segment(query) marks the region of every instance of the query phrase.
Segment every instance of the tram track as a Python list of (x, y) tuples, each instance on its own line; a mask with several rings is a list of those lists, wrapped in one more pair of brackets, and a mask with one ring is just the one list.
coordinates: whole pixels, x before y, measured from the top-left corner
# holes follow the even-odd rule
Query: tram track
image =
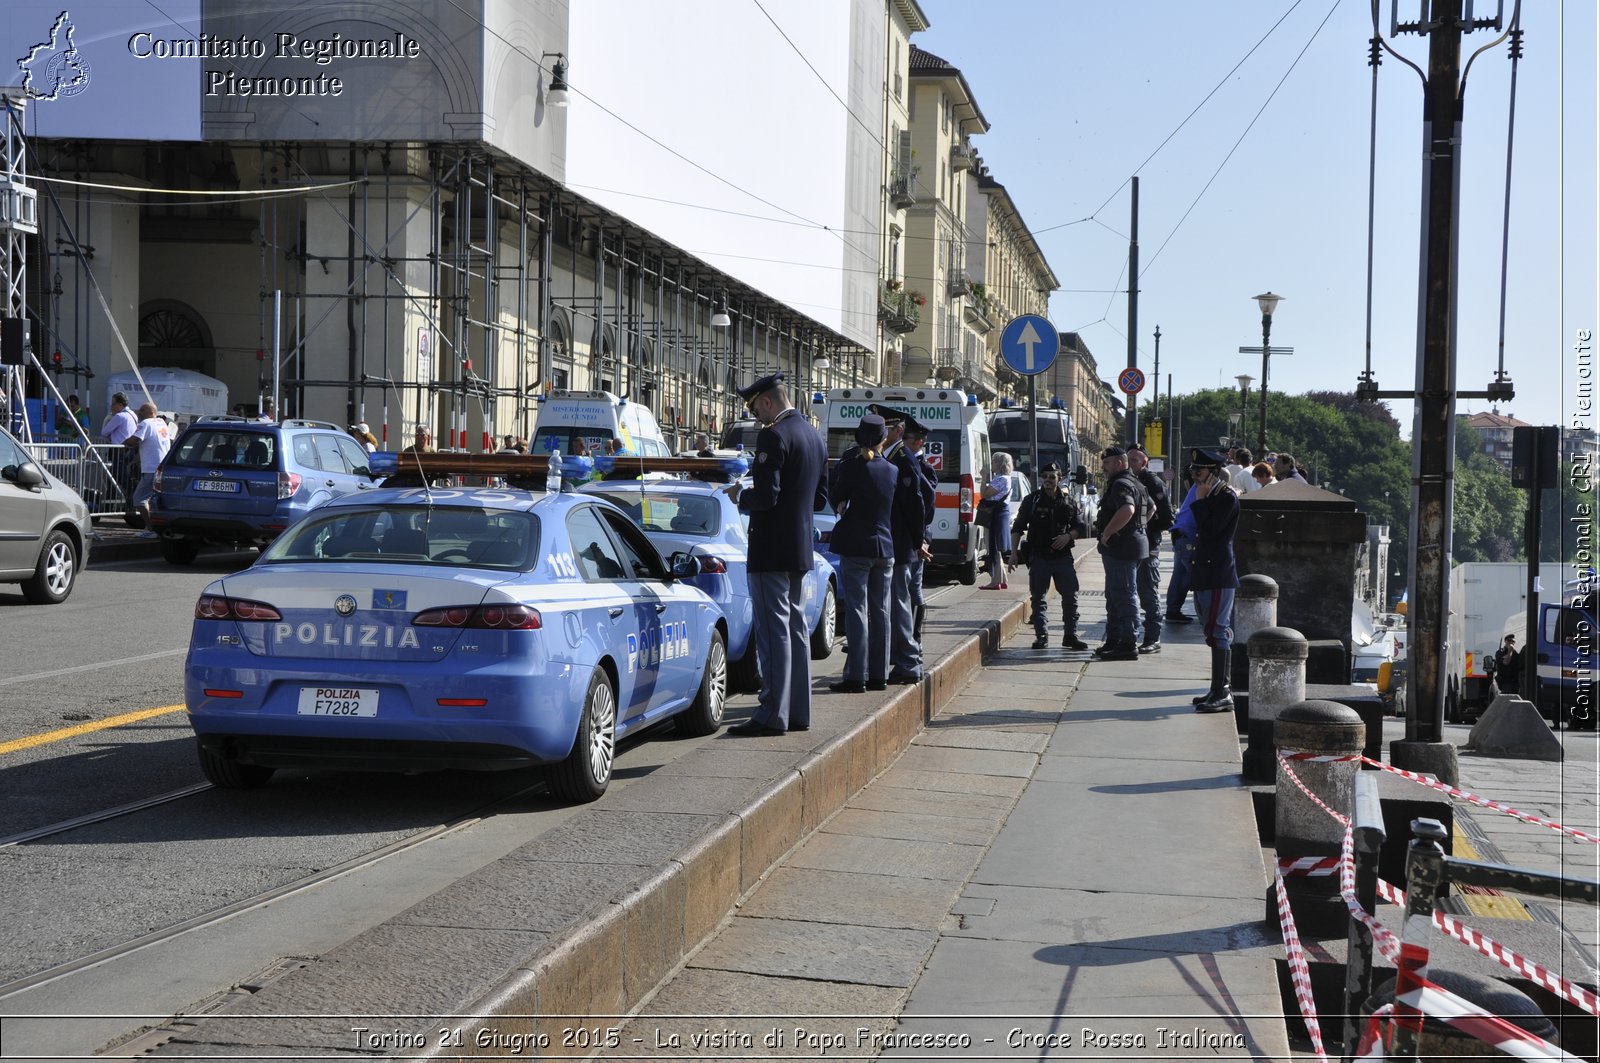
[[(214, 926), (375, 865), (391, 857), (408, 852), (484, 821), (502, 807), (547, 790), (542, 780), (481, 805), (457, 817), (294, 880), (171, 925), (0, 985), (0, 1000), (61, 980), (210, 926)], [(209, 782), (40, 828), (0, 841), (16, 845), (147, 809), (213, 789)]]

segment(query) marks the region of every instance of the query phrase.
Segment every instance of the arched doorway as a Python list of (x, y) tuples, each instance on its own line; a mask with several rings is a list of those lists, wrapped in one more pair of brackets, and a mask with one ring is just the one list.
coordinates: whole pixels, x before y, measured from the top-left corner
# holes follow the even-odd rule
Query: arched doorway
[(210, 331), (203, 318), (191, 307), (179, 301), (166, 299), (147, 302), (140, 310), (138, 336), (140, 364), (144, 367), (165, 367), (187, 369), (213, 377), (217, 376), (216, 356)]

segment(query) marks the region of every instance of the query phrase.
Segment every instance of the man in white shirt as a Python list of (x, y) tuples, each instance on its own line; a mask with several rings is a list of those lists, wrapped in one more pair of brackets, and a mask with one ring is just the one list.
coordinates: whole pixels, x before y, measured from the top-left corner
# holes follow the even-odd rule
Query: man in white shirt
[(132, 510), (142, 517), (148, 508), (148, 502), (153, 494), (153, 486), (156, 470), (169, 452), (172, 441), (172, 430), (165, 420), (159, 416), (155, 404), (147, 403), (139, 407), (139, 420), (136, 431), (123, 442), (125, 447), (138, 450), (141, 475), (132, 500)]
[(125, 394), (118, 392), (112, 395), (110, 412), (101, 426), (100, 433), (110, 444), (122, 444), (137, 429), (138, 420), (128, 408), (128, 401)]
[(1254, 461), (1252, 453), (1249, 449), (1241, 447), (1232, 452), (1235, 461), (1227, 467), (1230, 484), (1239, 495), (1259, 489), (1261, 485), (1254, 480), (1251, 471)]

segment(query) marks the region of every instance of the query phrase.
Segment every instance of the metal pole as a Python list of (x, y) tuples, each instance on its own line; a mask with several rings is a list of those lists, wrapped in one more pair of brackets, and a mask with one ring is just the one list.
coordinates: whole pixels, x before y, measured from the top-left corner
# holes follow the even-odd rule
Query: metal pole
[[(1029, 436), (1029, 458), (1033, 484), (1037, 488), (1039, 469), (1036, 396), (1036, 375), (1030, 374), (1027, 378), (1027, 393)], [(1063, 470), (1063, 480), (1070, 470)]]
[(1420, 989), (1428, 973), (1431, 930), (1436, 893), (1445, 875), (1443, 844), (1450, 837), (1439, 821), (1419, 817), (1410, 823), (1414, 837), (1409, 844), (1406, 868), (1407, 901), (1394, 993), (1394, 1035), (1389, 1058), (1399, 1061), (1417, 1059), (1423, 1016), (1414, 1004), (1403, 1003), (1402, 997)]
[[(1270, 354), (1270, 332), (1271, 318), (1270, 314), (1263, 313), (1262, 320), (1263, 335), (1262, 356), (1263, 360), (1260, 396), (1260, 406), (1258, 442), (1258, 460), (1263, 460), (1267, 450), (1268, 384), (1268, 377)], [(1241, 421), (1241, 434), (1244, 427)]]
[(1160, 334), (1159, 325), (1156, 325), (1154, 331), (1154, 345), (1152, 381), (1153, 388), (1152, 409), (1152, 422), (1160, 422), (1160, 403), (1161, 381), (1159, 370), (1159, 356)]
[[(1540, 594), (1538, 588), (1542, 515), (1542, 480), (1547, 472), (1543, 467), (1543, 439), (1545, 431), (1555, 432), (1554, 428), (1539, 427), (1532, 430), (1533, 442), (1529, 464), (1528, 510), (1526, 520), (1525, 556), (1529, 559), (1526, 577), (1527, 605), (1525, 617), (1525, 642), (1520, 654), (1522, 662), (1519, 696), (1538, 707), (1537, 638)], [(1562, 724), (1559, 700), (1553, 712), (1554, 728), (1559, 730)]]
[[(1385, 834), (1381, 807), (1375, 773), (1358, 772), (1355, 781), (1355, 796), (1352, 823), (1355, 872), (1355, 889), (1358, 903), (1369, 914), (1376, 913), (1378, 865)], [(1371, 996), (1374, 941), (1369, 927), (1353, 917), (1349, 920), (1343, 1037), (1343, 1060), (1351, 1061), (1361, 1033), (1361, 1005)]]
[[(1128, 316), (1127, 337), (1127, 368), (1137, 368), (1137, 350), (1136, 346), (1137, 324), (1138, 268), (1138, 212), (1139, 178), (1135, 175), (1131, 180), (1131, 222), (1129, 246)], [(1129, 395), (1126, 420), (1129, 443), (1139, 443), (1137, 400), (1136, 395)]]
[(1411, 635), (1407, 741), (1442, 742), (1445, 682), (1445, 626), (1448, 613), (1454, 466), (1455, 406), (1453, 383), (1456, 344), (1454, 331), (1457, 205), (1461, 111), (1458, 94), (1462, 0), (1435, 0), (1425, 97), (1422, 268), (1414, 430), (1412, 532), (1410, 546), (1411, 581), (1408, 619)]
[(272, 367), (271, 392), (271, 399), (276, 415), (281, 417), (279, 410), (279, 397), (281, 330), (282, 289), (275, 289), (273, 295), (272, 347), (271, 357)]

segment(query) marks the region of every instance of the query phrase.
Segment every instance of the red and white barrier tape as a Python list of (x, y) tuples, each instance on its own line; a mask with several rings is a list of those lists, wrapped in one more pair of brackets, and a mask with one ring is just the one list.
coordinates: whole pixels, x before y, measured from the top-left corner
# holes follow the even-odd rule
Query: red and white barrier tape
[(1600, 844), (1600, 838), (1547, 819), (1523, 812), (1511, 807), (1444, 783), (1431, 775), (1417, 773), (1395, 767), (1389, 764), (1363, 756), (1359, 758), (1362, 762), (1404, 777), (1471, 803), (1503, 813), (1536, 825), (1543, 826), (1589, 843)]
[(1299, 759), (1299, 755), (1280, 750), (1278, 754), (1281, 766), (1288, 777), (1303, 793), (1338, 822), (1348, 827), (1350, 822), (1348, 817), (1336, 811), (1307, 787), (1290, 766), (1291, 759)]
[(1393, 1004), (1384, 1004), (1375, 1010), (1369, 1018), (1364, 1032), (1359, 1041), (1352, 1058), (1356, 1060), (1369, 1060), (1378, 1061), (1387, 1059), (1383, 1041), (1383, 1024), (1393, 1013)]
[(1367, 927), (1372, 936), (1375, 948), (1390, 962), (1396, 962), (1399, 954), (1399, 939), (1361, 906), (1355, 890), (1355, 874), (1353, 850), (1353, 830), (1347, 826), (1341, 855), (1340, 878), (1341, 895), (1352, 917)]
[(1304, 752), (1296, 752), (1280, 749), (1277, 754), (1284, 759), (1320, 763), (1336, 763), (1360, 761), (1364, 759), (1362, 754), (1338, 755), (1315, 754)]
[[(1434, 911), (1433, 923), (1451, 937), (1469, 946), (1511, 970), (1526, 976), (1580, 1008), (1592, 1014), (1600, 1015), (1600, 999), (1593, 993), (1565, 979), (1537, 963), (1524, 957), (1444, 912)], [(1405, 891), (1381, 879), (1378, 883), (1379, 895), (1402, 908), (1406, 903)]]
[(1281, 874), (1287, 877), (1309, 876), (1314, 877), (1330, 876), (1338, 871), (1340, 863), (1340, 857), (1324, 857), (1306, 856), (1278, 860), (1278, 868)]
[(1327, 1059), (1310, 980), (1309, 970), (1293, 918), (1282, 873), (1275, 875), (1278, 910), (1291, 978), (1298, 1004), (1317, 1058), (1325, 1063)]
[(1424, 1014), (1446, 1023), (1455, 1029), (1508, 1055), (1527, 1060), (1554, 1060), (1581, 1063), (1581, 1057), (1573, 1055), (1504, 1019), (1486, 1012), (1480, 1007), (1423, 978), (1423, 983), (1420, 988), (1404, 995), (1404, 1001)]

